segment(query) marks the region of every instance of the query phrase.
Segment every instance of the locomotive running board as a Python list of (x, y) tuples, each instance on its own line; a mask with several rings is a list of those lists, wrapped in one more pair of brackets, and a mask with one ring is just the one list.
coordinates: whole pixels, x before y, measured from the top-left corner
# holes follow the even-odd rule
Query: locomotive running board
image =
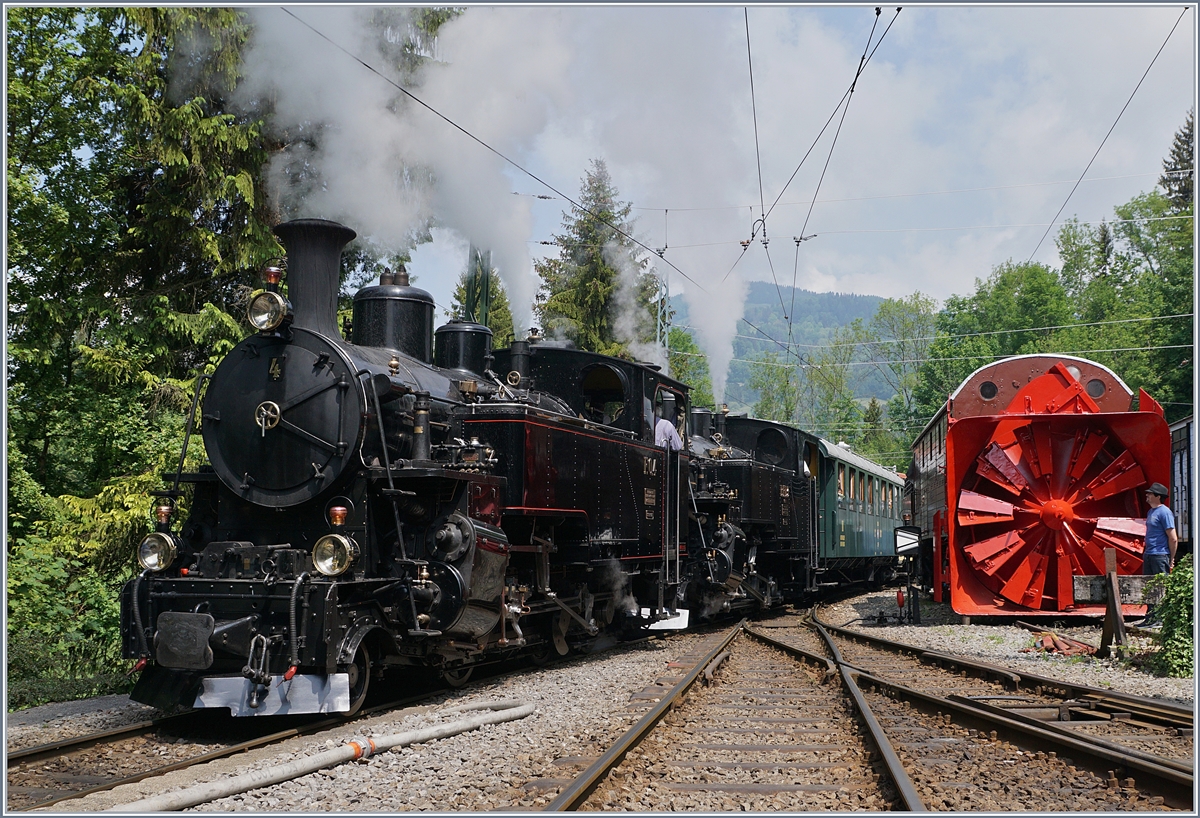
[(272, 676), (262, 699), (257, 708), (250, 707), (249, 702), (254, 685), (251, 681), (240, 676), (205, 677), (193, 705), (196, 709), (228, 707), (233, 717), (319, 713), (347, 712), (350, 706), (349, 677), (347, 673), (334, 673), (326, 676), (297, 674), (290, 681), (280, 684), (283, 676)]

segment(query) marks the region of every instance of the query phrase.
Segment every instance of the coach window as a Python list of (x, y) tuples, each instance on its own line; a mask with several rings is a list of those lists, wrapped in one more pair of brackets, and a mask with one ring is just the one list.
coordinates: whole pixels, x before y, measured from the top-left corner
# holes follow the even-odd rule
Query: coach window
[(837, 494), (839, 503), (844, 505), (845, 493), (845, 468), (844, 464), (838, 464), (837, 489)]
[(855, 473), (853, 468), (847, 468), (847, 472), (849, 497), (849, 506), (852, 510), (857, 508), (856, 502), (857, 502)]
[(858, 491), (860, 502), (860, 508), (863, 508), (865, 504), (865, 477), (863, 473), (859, 472), (858, 477)]
[(868, 479), (867, 484), (867, 512), (871, 514), (875, 514), (875, 483), (874, 479)]

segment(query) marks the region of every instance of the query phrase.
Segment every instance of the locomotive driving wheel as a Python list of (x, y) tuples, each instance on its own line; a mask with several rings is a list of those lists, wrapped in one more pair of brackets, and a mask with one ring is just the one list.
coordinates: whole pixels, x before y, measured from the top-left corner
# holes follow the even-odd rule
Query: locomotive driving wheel
[(372, 670), (372, 664), (369, 651), (365, 644), (360, 644), (356, 650), (354, 659), (351, 663), (340, 670), (349, 676), (349, 694), (350, 706), (346, 715), (353, 716), (361, 709), (366, 699)]
[(457, 689), (463, 687), (470, 679), (473, 673), (474, 667), (469, 665), (442, 670), (440, 675), (442, 680), (450, 687)]

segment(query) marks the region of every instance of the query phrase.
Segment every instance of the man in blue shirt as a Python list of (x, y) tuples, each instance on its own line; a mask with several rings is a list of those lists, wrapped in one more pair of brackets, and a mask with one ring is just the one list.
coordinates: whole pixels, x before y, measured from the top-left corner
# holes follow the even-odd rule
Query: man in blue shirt
[(1146, 490), (1145, 496), (1150, 509), (1146, 521), (1146, 532), (1143, 556), (1143, 575), (1168, 573), (1173, 569), (1178, 541), (1173, 514), (1169, 508), (1163, 504), (1169, 493), (1165, 485), (1155, 482)]
[[(1144, 493), (1150, 509), (1146, 519), (1146, 532), (1143, 556), (1143, 575), (1168, 574), (1173, 569), (1178, 541), (1173, 514), (1163, 502), (1168, 496), (1168, 490), (1163, 484), (1155, 482)], [(1154, 629), (1161, 626), (1161, 620), (1154, 604), (1148, 606), (1146, 615), (1139, 627)]]

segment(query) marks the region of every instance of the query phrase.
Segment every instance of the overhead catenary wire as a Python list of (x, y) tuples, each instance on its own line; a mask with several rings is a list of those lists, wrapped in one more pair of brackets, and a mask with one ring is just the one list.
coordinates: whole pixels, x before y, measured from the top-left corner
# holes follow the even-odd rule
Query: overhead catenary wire
[[(1061, 180), (933, 191), (926, 191), (870, 196), (848, 197), (820, 199), (819, 203), (839, 203), (960, 194), (961, 193), (985, 192), (1075, 183), (1075, 179)], [(1111, 181), (1137, 178), (1184, 175), (1192, 172), (1191, 168), (1179, 170), (1100, 177), (1092, 177), (1082, 181), (1089, 182)], [(738, 210), (753, 206), (744, 204), (698, 207), (669, 207), (680, 212), (700, 212), (724, 210)], [(556, 197), (547, 195), (512, 191), (512, 195), (525, 196), (542, 200), (557, 201)], [(807, 205), (812, 200), (798, 200), (778, 203), (778, 207), (787, 207)], [(657, 211), (669, 209), (659, 206), (631, 206), (631, 210)]]
[[(824, 230), (821, 236), (924, 232), (935, 232), (1040, 227), (1047, 226), (1040, 223), (1024, 224), (978, 225), (971, 226), (914, 228), (887, 228), (852, 230)], [(1195, 217), (1190, 214), (1183, 215), (1152, 217), (1139, 217), (1128, 219), (1106, 219), (1086, 221), (1071, 220), (1048, 225), (1051, 227), (1070, 224), (1082, 226), (1129, 224), (1188, 220)], [(675, 245), (675, 249), (683, 249), (722, 246), (728, 246), (735, 243), (746, 244), (748, 249), (748, 243), (744, 240), (730, 239), (725, 241)], [(604, 246), (578, 243), (566, 243), (548, 240), (528, 240), (529, 243), (552, 246), (595, 247)], [(804, 239), (813, 237), (807, 235)]]
[[(823, 133), (854, 89), (856, 83), (865, 68), (873, 57), (900, 13), (901, 8), (897, 7), (895, 15), (868, 56), (861, 63), (850, 86), (844, 94), (798, 165), (780, 191), (767, 214), (773, 211), (816, 145)], [(875, 22), (878, 23), (878, 8)], [(875, 26), (873, 24), (872, 33)]]
[[(799, 233), (800, 238), (804, 236), (826, 175), (839, 137), (846, 118), (856, 85), (864, 67), (881, 11), (880, 7), (876, 7), (876, 17), (863, 53), (860, 59), (860, 64), (850, 88), (836, 129), (824, 164), (815, 189), (812, 200)], [(793, 275), (791, 308), (785, 318), (788, 322), (788, 342), (792, 342), (793, 332), (793, 324), (792, 317), (794, 310), (796, 277), (798, 273), (798, 263)], [(797, 262), (799, 246), (802, 239), (798, 238), (796, 243), (797, 249)]]
[[(1189, 8), (1185, 6), (1183, 10), (1131, 94), (1098, 147), (1052, 220), (1052, 223), (1056, 221), (1066, 207), (1071, 198), (1110, 136), (1147, 76)], [(1027, 263), (1033, 259), (1050, 231), (1049, 226), (1044, 233), (1027, 260)]]
[[(878, 366), (892, 364), (904, 364), (951, 361), (978, 360), (997, 360), (1014, 357), (1008, 353), (934, 357), (900, 360), (884, 360), (848, 361), (837, 366)], [(1030, 353), (1049, 355), (1076, 355), (1125, 352), (1146, 352), (1175, 349), (1193, 349), (1193, 344), (1177, 344), (1175, 345), (1150, 345), (1137, 347), (1073, 350), (1064, 350), (1049, 352)], [(814, 369), (819, 372), (822, 365), (807, 363), (796, 364), (736, 358), (730, 360), (756, 365), (793, 369)], [(683, 355), (691, 357), (708, 357), (707, 353), (692, 353), (673, 350), (671, 355)]]
[(750, 35), (748, 20), (748, 8), (744, 7), (744, 14), (751, 100), (752, 104), (752, 114), (755, 142), (758, 184), (760, 195), (760, 212), (764, 214), (763, 230), (765, 235), (766, 228), (765, 221), (765, 210), (762, 178), (761, 155), (757, 123), (756, 105)]
[[(891, 27), (890, 22), (888, 27), (875, 47), (865, 59), (861, 61), (850, 86), (835, 106), (829, 117), (789, 178), (782, 187), (771, 207), (761, 214), (760, 222), (765, 225), (765, 221), (784, 194), (832, 121), (853, 91), (855, 84), (873, 55)], [(749, 245), (743, 243), (743, 251), (738, 257), (722, 279), (726, 281), (745, 255), (745, 251)], [(877, 8), (876, 18), (872, 27), (872, 36), (878, 21), (879, 9)], [(757, 235), (752, 230), (751, 242)], [(897, 17), (901, 9), (897, 8), (896, 13)], [(895, 23), (895, 16), (891, 22)]]

